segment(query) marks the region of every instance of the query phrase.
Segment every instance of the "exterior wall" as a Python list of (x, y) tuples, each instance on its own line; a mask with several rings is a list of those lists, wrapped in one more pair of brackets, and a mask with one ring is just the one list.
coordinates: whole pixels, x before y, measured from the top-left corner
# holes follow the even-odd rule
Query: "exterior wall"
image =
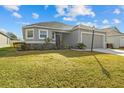
[(4, 35), (0, 34), (0, 48), (5, 47), (11, 46), (10, 45), (10, 39)]
[[(43, 39), (39, 39), (39, 29), (47, 30), (48, 32), (48, 37), (51, 38), (52, 38), (52, 31), (48, 30), (50, 29), (37, 28), (23, 28), (22, 32), (23, 30), (23, 40), (24, 38), (25, 42), (30, 43), (44, 43), (44, 40)], [(26, 30), (29, 29), (34, 29), (34, 38), (32, 39), (27, 39), (26, 36)], [(55, 39), (54, 41), (53, 39), (51, 43), (55, 43)]]
[(113, 44), (113, 48), (119, 48), (120, 42), (120, 37), (118, 36), (111, 36), (107, 37), (107, 43), (112, 43)]
[(120, 47), (124, 47), (124, 36), (121, 36), (120, 39)]
[(76, 31), (73, 31), (69, 33), (63, 34), (63, 38), (64, 44), (70, 46), (75, 47), (78, 42), (79, 44), (79, 38), (81, 38), (77, 36), (79, 36), (79, 30), (74, 30)]
[[(86, 33), (88, 32), (92, 34), (91, 31), (87, 30), (80, 29), (76, 29), (68, 33), (62, 33), (62, 40), (64, 41), (62, 41), (65, 46), (67, 45), (68, 46), (74, 47), (78, 44), (76, 43), (82, 43), (82, 33), (85, 32), (83, 33), (87, 32)], [(32, 27), (28, 28), (23, 28), (23, 36), (24, 40), (28, 43), (44, 43), (44, 40), (40, 39), (39, 38), (39, 33), (38, 29), (43, 29), (41, 28), (33, 28), (35, 27), (31, 28)], [(26, 29), (34, 29), (34, 39), (26, 39)], [(52, 32), (58, 32), (56, 30), (46, 29), (44, 30), (48, 30), (48, 37), (51, 38), (52, 38)], [(100, 34), (104, 35), (103, 40), (103, 44), (104, 46), (103, 47), (105, 48), (105, 43), (106, 45), (105, 40), (105, 33), (97, 32), (94, 33), (96, 34)], [(53, 40), (52, 43), (55, 43), (55, 40)]]
[(121, 42), (124, 42), (123, 39), (124, 41), (124, 36), (108, 36), (107, 39), (107, 43), (112, 43), (113, 44), (113, 48), (117, 48), (122, 47)]

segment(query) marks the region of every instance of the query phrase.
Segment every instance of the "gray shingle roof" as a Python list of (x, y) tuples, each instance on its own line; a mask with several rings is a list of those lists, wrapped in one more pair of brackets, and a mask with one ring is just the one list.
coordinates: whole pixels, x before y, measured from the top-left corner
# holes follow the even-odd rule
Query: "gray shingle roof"
[[(69, 25), (59, 22), (54, 21), (52, 22), (42, 22), (29, 25), (24, 26), (26, 27), (31, 26), (37, 26), (51, 28), (55, 29), (68, 30), (66, 31), (70, 30), (68, 31), (75, 29), (76, 27), (76, 29), (80, 27), (81, 28), (87, 30), (93, 30), (93, 27), (80, 24), (81, 25), (72, 26), (74, 25)], [(98, 31), (104, 33), (100, 30), (102, 29), (99, 29), (95, 28), (95, 31)]]
[(73, 28), (73, 26), (72, 25), (68, 25), (60, 22), (56, 22), (52, 21), (54, 22), (42, 22), (29, 25), (26, 26), (40, 26), (54, 28), (66, 30), (69, 30)]

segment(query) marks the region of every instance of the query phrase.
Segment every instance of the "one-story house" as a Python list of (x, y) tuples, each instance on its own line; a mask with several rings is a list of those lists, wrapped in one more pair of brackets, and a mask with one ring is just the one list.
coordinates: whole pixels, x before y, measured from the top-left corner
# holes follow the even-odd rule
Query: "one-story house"
[(107, 42), (108, 44), (112, 44), (113, 46), (113, 48), (117, 48), (124, 47), (124, 33), (120, 32), (117, 28), (118, 27), (110, 27), (112, 28), (106, 28), (101, 30), (104, 32), (106, 32), (106, 36)]
[(5, 47), (11, 46), (10, 45), (10, 41), (11, 41), (9, 36), (5, 33), (1, 31), (0, 32), (0, 48)]
[[(52, 39), (51, 43), (56, 44), (57, 48), (58, 47), (62, 45), (67, 45), (72, 47), (76, 47), (78, 43), (84, 43), (86, 46), (86, 48), (90, 49), (91, 47), (92, 38), (93, 28), (89, 26), (82, 25), (78, 25), (74, 26), (65, 24), (60, 22), (40, 22), (42, 23), (30, 24), (32, 25), (27, 25), (22, 28), (23, 36), (24, 41), (32, 47), (40, 47), (40, 45), (41, 45), (45, 42), (44, 40), (45, 38), (49, 38)], [(95, 29), (94, 38), (94, 48), (106, 48), (106, 43), (105, 39), (106, 33), (101, 31), (100, 29), (95, 28), (94, 31)]]

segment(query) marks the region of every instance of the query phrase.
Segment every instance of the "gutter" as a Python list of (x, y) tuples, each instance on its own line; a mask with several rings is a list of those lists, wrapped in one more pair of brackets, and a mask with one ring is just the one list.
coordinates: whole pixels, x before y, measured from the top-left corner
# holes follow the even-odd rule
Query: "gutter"
[(11, 39), (13, 38), (10, 37), (6, 34), (2, 32), (0, 32), (0, 34), (1, 34)]

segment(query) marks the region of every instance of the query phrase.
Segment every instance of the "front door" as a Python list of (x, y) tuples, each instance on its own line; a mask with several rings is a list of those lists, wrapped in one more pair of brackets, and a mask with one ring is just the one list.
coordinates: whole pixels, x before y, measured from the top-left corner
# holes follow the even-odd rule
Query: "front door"
[(56, 34), (56, 45), (59, 50), (60, 48), (60, 35), (58, 34)]

